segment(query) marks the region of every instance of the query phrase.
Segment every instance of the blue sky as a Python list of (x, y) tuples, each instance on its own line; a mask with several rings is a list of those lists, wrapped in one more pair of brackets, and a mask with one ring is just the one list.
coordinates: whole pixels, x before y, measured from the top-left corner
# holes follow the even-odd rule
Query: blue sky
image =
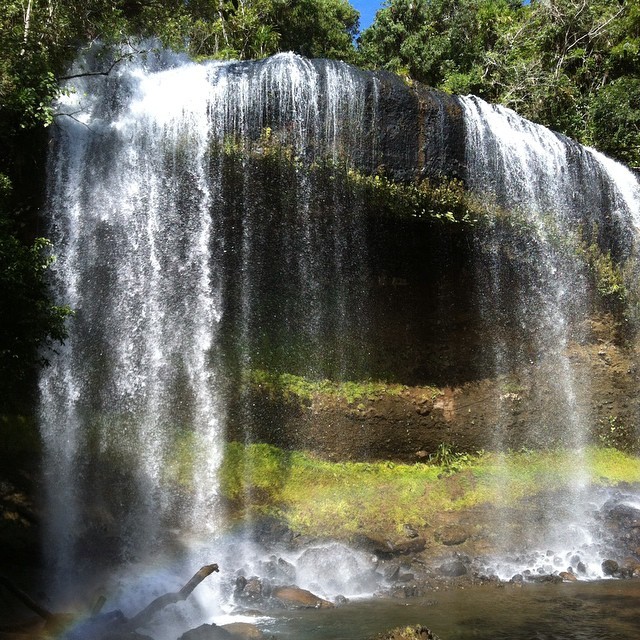
[(350, 4), (360, 12), (360, 29), (361, 31), (368, 27), (373, 21), (376, 11), (381, 7), (385, 0), (350, 0)]

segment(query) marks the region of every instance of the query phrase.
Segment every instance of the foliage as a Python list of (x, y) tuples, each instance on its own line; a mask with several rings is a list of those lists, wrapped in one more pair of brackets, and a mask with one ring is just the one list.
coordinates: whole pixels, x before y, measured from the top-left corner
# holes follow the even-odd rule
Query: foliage
[[(429, 463), (442, 467), (444, 475), (451, 475), (460, 471), (471, 464), (476, 458), (469, 453), (456, 451), (455, 447), (448, 443), (440, 443), (434, 453), (429, 456)], [(478, 452), (476, 456), (481, 456), (485, 452)]]
[(634, 0), (534, 0), (527, 5), (503, 0), (459, 0), (452, 2), (437, 0), (390, 0), (376, 16), (375, 23), (361, 34), (359, 52), (362, 64), (396, 71), (445, 90), (460, 93), (471, 92), (493, 102), (499, 102), (514, 109), (524, 116), (598, 148), (631, 165), (640, 166), (640, 131), (638, 106), (640, 65), (640, 7)]
[(640, 166), (640, 78), (634, 77), (621, 77), (606, 85), (592, 95), (588, 109), (590, 116), (586, 138), (586, 141), (605, 153), (615, 156), (621, 161), (636, 167)]
[(521, 2), (504, 0), (458, 0), (452, 3), (445, 0), (390, 0), (377, 14), (374, 24), (362, 33), (359, 42), (359, 50), (362, 62), (366, 65), (382, 67), (398, 73), (405, 73), (414, 79), (432, 86), (447, 88), (456, 92), (475, 91), (482, 86), (484, 71), (482, 67), (485, 53), (492, 49), (499, 37), (500, 32), (516, 19)]
[(353, 169), (349, 169), (348, 176), (353, 188), (360, 192), (369, 208), (380, 213), (397, 217), (428, 218), (445, 223), (456, 223), (475, 224), (480, 218), (487, 217), (487, 207), (467, 192), (462, 181), (456, 179), (444, 180), (423, 179), (407, 184), (396, 182), (383, 175), (365, 175)]
[(358, 24), (358, 12), (345, 0), (191, 0), (187, 3), (142, 4), (128, 28), (135, 34), (160, 37), (165, 45), (180, 49), (186, 46), (190, 53), (197, 58), (207, 57), (241, 59), (261, 58), (282, 51), (291, 51), (311, 57), (327, 57), (352, 60), (355, 54), (353, 40)]
[(50, 244), (45, 238), (36, 238), (31, 245), (25, 244), (7, 230), (8, 223), (0, 217), (0, 391), (3, 398), (10, 398), (28, 379), (36, 365), (46, 364), (48, 355), (42, 347), (52, 347), (55, 342), (62, 342), (66, 335), (65, 319), (70, 313), (69, 307), (51, 304), (46, 281), (46, 272), (53, 260), (50, 254)]
[(627, 296), (627, 291), (624, 281), (622, 268), (613, 260), (610, 252), (604, 253), (596, 243), (592, 243), (586, 249), (586, 259), (595, 283), (595, 289), (602, 300), (607, 306), (614, 307), (625, 303)]

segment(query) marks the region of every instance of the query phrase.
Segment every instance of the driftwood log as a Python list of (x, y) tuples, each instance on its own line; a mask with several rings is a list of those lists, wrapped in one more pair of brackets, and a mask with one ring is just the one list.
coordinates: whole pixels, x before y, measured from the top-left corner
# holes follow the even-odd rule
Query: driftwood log
[(220, 571), (217, 564), (204, 565), (178, 592), (165, 594), (152, 601), (148, 606), (126, 622), (124, 623), (124, 627), (128, 630), (134, 631), (151, 620), (156, 613), (170, 604), (176, 603), (180, 601), (184, 601), (201, 582), (212, 573)]
[[(91, 617), (76, 628), (68, 633), (68, 638), (90, 638), (94, 640), (113, 632), (132, 632), (148, 623), (156, 614), (167, 606), (185, 600), (204, 579), (219, 569), (217, 564), (202, 566), (179, 591), (164, 594), (155, 599), (140, 612), (128, 619), (119, 611), (113, 611), (106, 614), (99, 614), (103, 601), (93, 607)], [(41, 606), (4, 576), (0, 576), (0, 585), (5, 589), (27, 608), (35, 613), (40, 618), (39, 629), (42, 638), (54, 638), (68, 628), (81, 616), (76, 614), (66, 613), (53, 613)], [(33, 621), (7, 626), (0, 626), (0, 633), (4, 632), (4, 637), (22, 637), (27, 629), (34, 630)]]

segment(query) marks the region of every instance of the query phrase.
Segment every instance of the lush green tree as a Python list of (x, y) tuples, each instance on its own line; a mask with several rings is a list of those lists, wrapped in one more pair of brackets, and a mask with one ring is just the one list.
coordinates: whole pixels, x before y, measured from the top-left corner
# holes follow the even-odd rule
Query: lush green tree
[(362, 33), (359, 42), (359, 53), (362, 63), (371, 67), (381, 67), (409, 76), (414, 79), (436, 87), (443, 87), (459, 92), (482, 90), (485, 72), (484, 66), (486, 52), (492, 49), (499, 37), (500, 31), (508, 27), (520, 7), (520, 3), (507, 0), (390, 0), (377, 14), (374, 24)]
[(338, 59), (354, 62), (355, 56), (354, 39), (357, 33), (359, 21), (359, 13), (345, 0), (297, 0), (285, 1), (281, 0), (278, 5), (276, 15), (276, 25), (281, 36), (279, 49), (293, 51), (309, 57), (321, 57)]

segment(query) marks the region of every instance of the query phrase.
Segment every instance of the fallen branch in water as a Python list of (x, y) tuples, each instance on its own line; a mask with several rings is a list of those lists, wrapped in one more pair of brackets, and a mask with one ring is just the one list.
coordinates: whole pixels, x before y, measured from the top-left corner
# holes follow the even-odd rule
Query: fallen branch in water
[(128, 630), (134, 630), (142, 626), (150, 620), (156, 613), (170, 604), (185, 600), (200, 583), (213, 572), (219, 572), (218, 564), (204, 565), (178, 592), (164, 594), (154, 600), (144, 609), (126, 622), (124, 626)]
[[(98, 614), (103, 602), (98, 605), (94, 605), (94, 615), (68, 633), (68, 637), (80, 640), (88, 639), (95, 640), (114, 632), (128, 632), (133, 631), (145, 625), (161, 610), (170, 604), (186, 600), (196, 587), (207, 577), (213, 573), (219, 571), (218, 564), (210, 564), (202, 567), (193, 576), (179, 591), (165, 594), (155, 599), (141, 611), (128, 620), (120, 611), (113, 611), (106, 614)], [(0, 585), (4, 586), (13, 596), (29, 609), (38, 615), (44, 622), (43, 631), (46, 637), (54, 637), (64, 629), (73, 624), (73, 620), (80, 616), (67, 613), (60, 614), (51, 612), (38, 604), (28, 595), (16, 586), (4, 576), (0, 576)], [(28, 629), (33, 630), (33, 622), (25, 622), (0, 629), (12, 633), (21, 633)]]

